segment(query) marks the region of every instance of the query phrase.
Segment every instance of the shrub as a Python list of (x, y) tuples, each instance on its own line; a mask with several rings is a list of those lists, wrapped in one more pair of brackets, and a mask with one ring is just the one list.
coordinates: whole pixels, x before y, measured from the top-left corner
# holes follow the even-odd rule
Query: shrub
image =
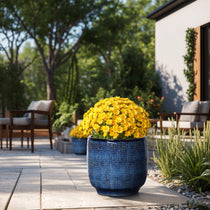
[(163, 140), (163, 138), (160, 140), (156, 140), (157, 152), (157, 156), (154, 155), (154, 160), (160, 169), (163, 175), (169, 180), (180, 180), (180, 183), (186, 184), (190, 187), (198, 191), (210, 190), (209, 175), (210, 163), (209, 165), (210, 157), (210, 128), (209, 123), (203, 132), (203, 136), (201, 138), (200, 131), (196, 130), (194, 132), (194, 136), (190, 135), (190, 142), (187, 142), (184, 135), (181, 135), (179, 131), (177, 135), (169, 130), (170, 135), (168, 140)]
[(138, 87), (135, 87), (132, 94), (129, 98), (135, 102), (138, 105), (144, 108), (149, 114), (150, 118), (159, 118), (158, 113), (161, 111), (163, 102), (164, 102), (164, 97), (161, 97), (161, 98), (156, 95), (155, 92), (151, 92), (147, 91), (148, 92), (144, 92), (138, 89)]

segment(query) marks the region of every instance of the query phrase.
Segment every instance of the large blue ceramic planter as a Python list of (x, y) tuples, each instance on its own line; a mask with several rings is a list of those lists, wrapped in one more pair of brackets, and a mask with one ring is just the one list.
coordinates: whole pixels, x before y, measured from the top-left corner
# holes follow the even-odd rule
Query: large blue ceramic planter
[(145, 183), (147, 175), (147, 139), (146, 137), (138, 139), (128, 140), (114, 140), (116, 141), (96, 139), (89, 137), (88, 142), (88, 168), (89, 178), (92, 185), (96, 189), (99, 194), (111, 196), (123, 196), (137, 194), (141, 186)]
[(72, 149), (75, 154), (82, 155), (86, 155), (87, 147), (87, 139), (83, 138), (72, 138)]

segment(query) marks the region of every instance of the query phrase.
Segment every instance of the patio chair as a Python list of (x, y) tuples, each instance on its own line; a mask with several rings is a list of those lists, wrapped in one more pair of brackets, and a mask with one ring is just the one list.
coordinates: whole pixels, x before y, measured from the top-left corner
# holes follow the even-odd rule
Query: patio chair
[[(167, 113), (160, 113), (160, 119), (157, 124), (157, 127), (160, 128), (161, 132), (163, 132), (163, 129), (173, 128), (173, 127), (177, 129), (189, 131), (195, 129), (203, 130), (205, 125), (210, 118), (210, 101), (194, 101), (190, 102), (185, 102), (183, 105), (181, 112)], [(169, 120), (164, 120), (167, 116)]]
[[(54, 100), (42, 100), (38, 101), (32, 101), (29, 106), (27, 110), (13, 110), (9, 112), (10, 120), (9, 130), (10, 130), (9, 134), (10, 138), (10, 150), (12, 150), (12, 139), (14, 130), (21, 130), (21, 144), (22, 146), (23, 142), (24, 133), (25, 131), (29, 131), (30, 136), (31, 140), (31, 151), (33, 154), (34, 150), (34, 129), (48, 129), (49, 133), (50, 146), (51, 150), (53, 148), (52, 141), (52, 133), (51, 116), (54, 104)], [(17, 115), (23, 115), (20, 117), (13, 117)]]

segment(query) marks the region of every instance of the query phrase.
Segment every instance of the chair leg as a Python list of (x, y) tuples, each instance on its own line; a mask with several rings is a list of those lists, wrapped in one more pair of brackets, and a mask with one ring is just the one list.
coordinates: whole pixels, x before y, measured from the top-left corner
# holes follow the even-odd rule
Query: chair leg
[(29, 148), (29, 137), (27, 137), (27, 148)]
[(9, 131), (9, 127), (10, 126), (6, 125), (6, 148), (8, 148), (8, 143)]
[(3, 128), (2, 130), (2, 125), (0, 125), (0, 146), (2, 150), (2, 134)]
[(31, 129), (31, 151), (33, 154), (34, 150), (34, 129)]
[(52, 138), (52, 130), (53, 129), (49, 128), (49, 134), (50, 144), (50, 148), (53, 149)]
[(23, 130), (21, 130), (21, 147), (23, 147), (23, 134), (24, 134)]
[(10, 126), (10, 131), (9, 135), (10, 139), (10, 150), (12, 150), (12, 136), (13, 130)]

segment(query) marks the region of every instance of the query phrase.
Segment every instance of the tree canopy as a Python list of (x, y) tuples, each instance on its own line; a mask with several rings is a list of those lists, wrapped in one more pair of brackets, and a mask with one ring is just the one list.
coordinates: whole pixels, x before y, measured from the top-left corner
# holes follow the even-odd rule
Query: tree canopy
[[(29, 0), (0, 0), (0, 40), (1, 64), (0, 79), (2, 83), (5, 77), (13, 84), (10, 88), (6, 88), (5, 93), (0, 91), (1, 104), (5, 104), (5, 98), (8, 98), (8, 91), (17, 91), (23, 98), (13, 94), (6, 104), (12, 103), (17, 105), (4, 105), (7, 107), (20, 107), (18, 100), (21, 99), (26, 104), (33, 100), (37, 100), (45, 98), (50, 99), (55, 99), (58, 105), (65, 101), (66, 102), (73, 105), (76, 103), (82, 104), (80, 108), (82, 113), (86, 108), (84, 106), (88, 98), (103, 95), (118, 95), (124, 97), (129, 97), (136, 87), (140, 90), (146, 92), (150, 92), (154, 91), (156, 95), (160, 95), (160, 89), (158, 83), (158, 76), (155, 71), (154, 48), (155, 41), (154, 32), (154, 21), (148, 20), (146, 15), (167, 1), (165, 0), (82, 0), (39, 0), (35, 1)], [(17, 81), (12, 83), (11, 80)]]
[(54, 84), (54, 71), (69, 60), (70, 57), (77, 52), (80, 47), (80, 44), (83, 38), (84, 31), (89, 27), (94, 19), (99, 16), (101, 11), (105, 5), (114, 4), (114, 1), (108, 0), (85, 0), (81, 1), (75, 0), (68, 1), (64, 0), (60, 1), (56, 0), (39, 0), (35, 1), (31, 0), (13, 0), (9, 1), (5, 0), (1, 0), (3, 5), (1, 13), (9, 13), (15, 22), (18, 22), (21, 28), (35, 43), (41, 57), (42, 64), (46, 74), (47, 88), (47, 99), (56, 99), (56, 90)]

